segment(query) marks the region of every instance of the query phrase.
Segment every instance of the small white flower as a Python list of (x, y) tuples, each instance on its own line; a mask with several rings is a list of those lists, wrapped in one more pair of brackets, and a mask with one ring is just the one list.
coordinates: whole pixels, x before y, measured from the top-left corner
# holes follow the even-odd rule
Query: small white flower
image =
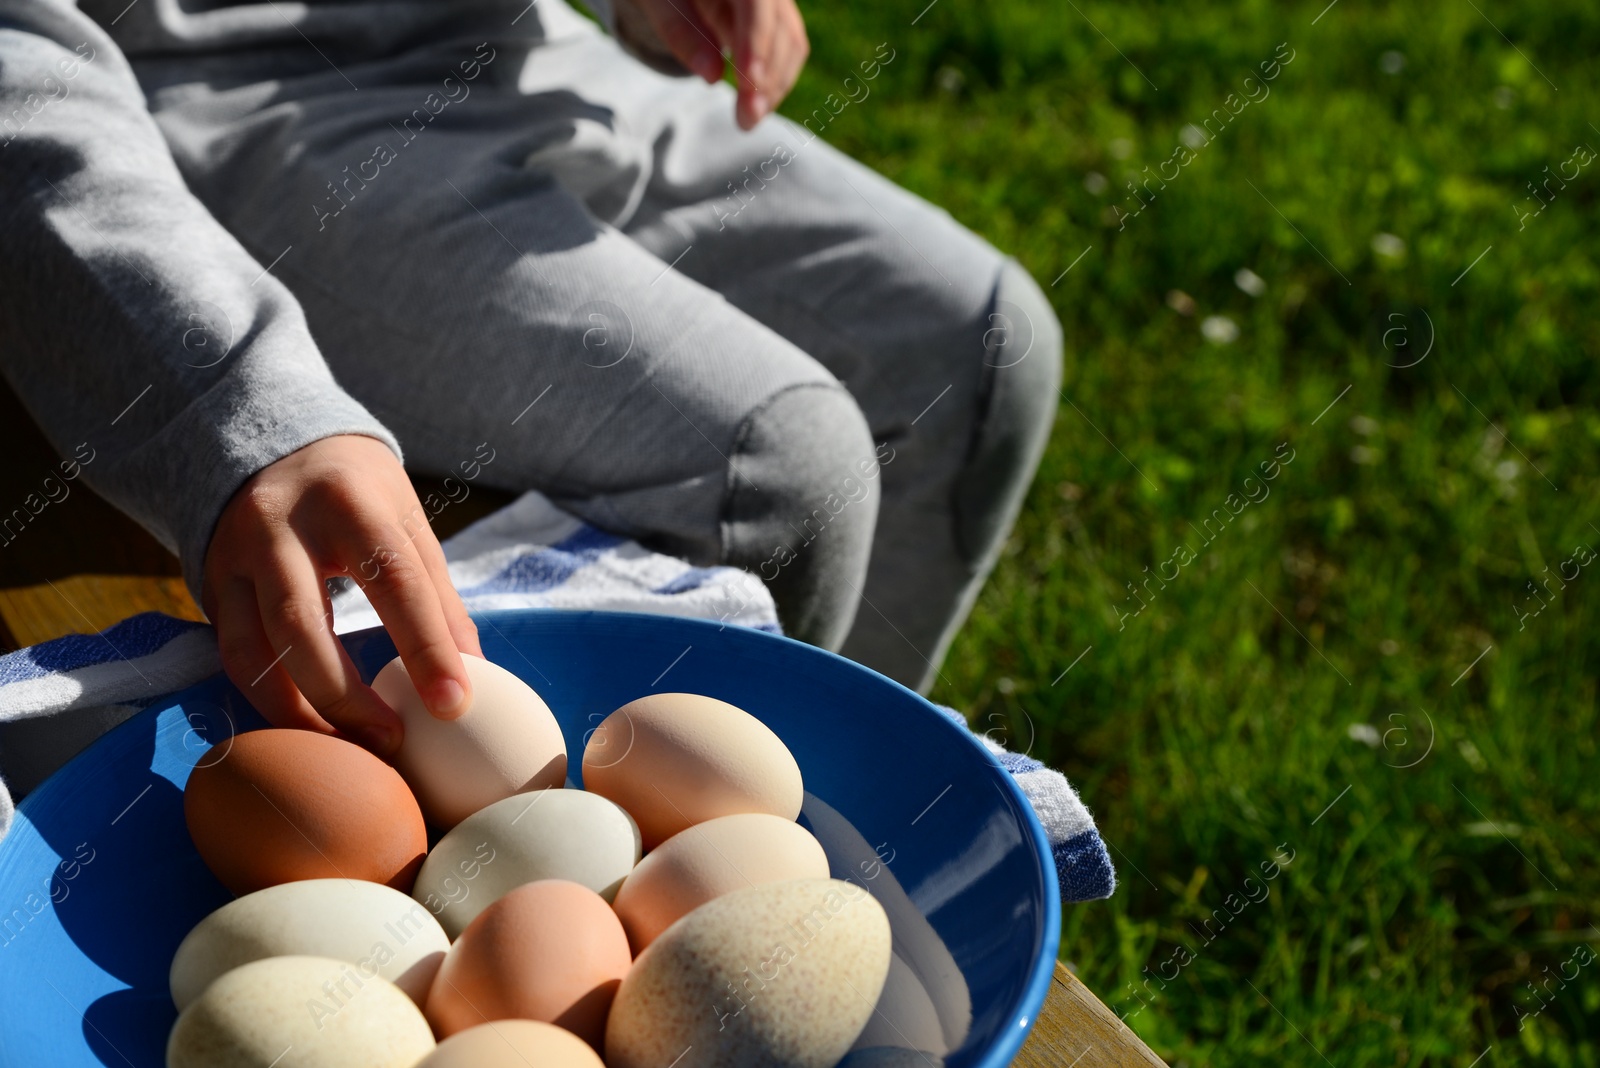
[(1227, 316), (1213, 315), (1205, 318), (1201, 325), (1201, 332), (1206, 339), (1215, 344), (1229, 344), (1236, 340), (1240, 333), (1239, 328), (1233, 320)]
[(1130, 158), (1135, 147), (1131, 139), (1119, 137), (1111, 140), (1108, 145), (1108, 151), (1113, 158), (1120, 160)]
[(1349, 425), (1353, 431), (1364, 436), (1370, 436), (1378, 431), (1380, 427), (1378, 422), (1364, 415), (1358, 415), (1351, 418)]
[(1092, 194), (1098, 196), (1104, 193), (1108, 187), (1108, 180), (1104, 175), (1098, 172), (1091, 171), (1086, 174), (1083, 180), (1083, 184), (1086, 190)]
[(1383, 53), (1380, 59), (1380, 67), (1386, 74), (1397, 75), (1406, 66), (1406, 60), (1404, 54), (1395, 50), (1390, 50)]
[(1192, 150), (1197, 150), (1207, 145), (1210, 139), (1206, 132), (1201, 128), (1193, 124), (1186, 124), (1179, 132), (1179, 136), (1184, 145)]
[(1352, 723), (1347, 728), (1347, 736), (1351, 739), (1362, 743), (1372, 748), (1378, 748), (1382, 742), (1381, 734), (1373, 725), (1365, 723)]
[(1266, 286), (1265, 280), (1247, 267), (1241, 267), (1235, 272), (1234, 280), (1237, 287), (1251, 297), (1259, 297), (1265, 292)]
[(1009, 695), (1014, 693), (1016, 689), (1015, 681), (1009, 677), (1001, 677), (997, 682), (997, 689), (1002, 694)]
[(1404, 254), (1406, 246), (1404, 240), (1397, 236), (1389, 233), (1379, 233), (1374, 235), (1371, 241), (1371, 246), (1376, 254), (1389, 258), (1398, 258)]
[(1377, 450), (1364, 445), (1357, 445), (1352, 448), (1350, 452), (1351, 459), (1356, 463), (1365, 465), (1375, 463), (1379, 455)]
[(1510, 482), (1516, 479), (1520, 473), (1520, 463), (1515, 459), (1506, 459), (1495, 465), (1494, 471), (1495, 477), (1504, 482)]

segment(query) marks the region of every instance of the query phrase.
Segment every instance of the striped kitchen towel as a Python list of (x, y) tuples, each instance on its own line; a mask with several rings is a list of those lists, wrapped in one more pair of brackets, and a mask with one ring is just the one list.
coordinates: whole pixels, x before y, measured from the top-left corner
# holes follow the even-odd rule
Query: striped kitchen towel
[[(534, 607), (645, 612), (717, 620), (781, 634), (771, 595), (756, 575), (731, 567), (695, 567), (593, 527), (565, 513), (540, 494), (530, 492), (443, 542), (451, 577), (469, 611)], [(210, 626), (146, 612), (96, 634), (67, 636), (0, 657), (0, 839), (9, 830), (13, 809), (10, 789), (24, 794), (81, 748), (158, 697), (195, 684), (222, 669)], [(1012, 776), (1033, 806), (1051, 842), (1064, 902), (1108, 898), (1116, 885), (1109, 856), (1089, 813), (1066, 778), (1027, 756), (1010, 752), (987, 736), (976, 736)], [(332, 595), (336, 632), (345, 633), (381, 624), (361, 590), (347, 582)], [(71, 711), (73, 716), (46, 724), (45, 717)], [(959, 712), (943, 710), (965, 726)]]

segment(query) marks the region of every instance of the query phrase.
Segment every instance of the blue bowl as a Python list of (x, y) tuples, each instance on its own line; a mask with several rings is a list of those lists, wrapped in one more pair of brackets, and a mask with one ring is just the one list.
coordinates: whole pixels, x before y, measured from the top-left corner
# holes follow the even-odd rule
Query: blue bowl
[[(791, 748), (808, 791), (802, 818), (827, 848), (834, 874), (870, 888), (890, 913), (897, 951), (927, 990), (947, 1042), (949, 1068), (997, 1068), (1012, 1061), (1045, 998), (1057, 953), (1060, 912), (1057, 882), (1044, 832), (1010, 776), (969, 733), (918, 695), (862, 666), (787, 638), (712, 622), (626, 613), (517, 610), (477, 615), (485, 654), (539, 691), (561, 722), (575, 775), (586, 735), (606, 714), (627, 701), (651, 692), (692, 691), (730, 701), (761, 719)], [(179, 941), (202, 917), (231, 898), (198, 858), (184, 826), (181, 791), (193, 766), (224, 753), (232, 733), (266, 726), (225, 678), (217, 677), (153, 704), (94, 743), (25, 799), (0, 856), (0, 1068), (160, 1067), (175, 1011), (168, 994), (168, 966)], [(343, 638), (367, 680), (396, 653), (383, 630), (368, 630)]]

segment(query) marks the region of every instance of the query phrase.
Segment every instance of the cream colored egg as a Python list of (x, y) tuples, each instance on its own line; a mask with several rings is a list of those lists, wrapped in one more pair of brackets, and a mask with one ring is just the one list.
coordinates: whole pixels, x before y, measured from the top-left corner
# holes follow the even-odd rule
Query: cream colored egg
[(175, 1006), (182, 1011), (218, 976), (256, 960), (282, 956), (315, 956), (343, 961), (370, 970), (399, 987), (420, 1005), (424, 1003), (434, 975), (450, 946), (445, 932), (418, 902), (398, 891), (378, 883), (349, 879), (316, 879), (285, 883), (242, 896), (205, 917), (181, 942), (171, 964), (170, 987)]
[(662, 933), (636, 960), (615, 996), (607, 1026), (605, 1050), (609, 1068), (656, 1068), (676, 1062), (678, 1068), (733, 1068), (750, 1064), (783, 1068), (832, 1068), (849, 1049), (872, 1013), (890, 966), (891, 933), (885, 912), (866, 890), (847, 882), (828, 879), (803, 879), (738, 889), (697, 908)]
[(442, 1043), (415, 1068), (566, 1068), (604, 1068), (603, 1062), (588, 1044), (568, 1031), (548, 1023), (512, 1019), (483, 1024), (455, 1034)]
[(829, 860), (817, 840), (796, 822), (765, 813), (745, 813), (710, 819), (679, 832), (651, 852), (627, 877), (613, 904), (636, 954), (643, 951), (658, 935), (679, 918), (716, 897), (747, 886), (805, 878), (826, 878), (829, 874)]
[(377, 975), (344, 961), (305, 956), (283, 956), (254, 961), (219, 976), (177, 1019), (167, 1045), (167, 1068), (271, 1068), (291, 1063), (296, 1068), (411, 1068), (436, 1046), (424, 1015), (402, 990)]
[(590, 736), (583, 757), (583, 786), (618, 803), (637, 820), (647, 852), (686, 827), (705, 820), (738, 813), (763, 812), (795, 820), (804, 800), (801, 773), (792, 754), (772, 730), (755, 717), (733, 705), (700, 694), (664, 693), (636, 699), (611, 713)]
[(570, 789), (550, 789), (519, 794), (503, 799), (467, 817), (442, 838), (426, 858), (412, 893), (438, 920), (451, 939), (456, 938), (481, 911), (508, 892), (527, 883), (551, 878), (580, 883), (610, 902), (641, 855), (640, 833), (632, 818), (616, 804), (596, 794)]
[(488, 661), (469, 655), (462, 656), (474, 692), (468, 710), (453, 720), (438, 720), (426, 709), (399, 657), (387, 664), (373, 680), (372, 689), (402, 717), (405, 737), (393, 763), (415, 795), (428, 822), (445, 830), (495, 801), (525, 790), (562, 786), (566, 776), (566, 750), (559, 724), (540, 696), (512, 673)]

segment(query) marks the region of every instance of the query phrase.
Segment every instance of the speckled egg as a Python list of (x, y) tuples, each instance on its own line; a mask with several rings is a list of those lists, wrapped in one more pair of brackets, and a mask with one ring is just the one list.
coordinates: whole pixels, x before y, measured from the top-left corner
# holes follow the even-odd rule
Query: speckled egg
[(610, 798), (630, 813), (639, 825), (647, 851), (689, 826), (715, 817), (761, 811), (792, 820), (798, 816), (803, 799), (802, 775), (791, 753), (774, 732), (754, 716), (726, 702), (695, 694), (668, 693), (645, 696), (622, 706), (603, 720), (587, 742), (583, 759), (584, 788)]
[(187, 1008), (216, 977), (252, 961), (277, 956), (317, 956), (375, 968), (379, 977), (394, 983), (420, 1006), (450, 945), (446, 933), (418, 902), (397, 890), (372, 882), (348, 879), (317, 879), (287, 883), (254, 892), (229, 903), (204, 918), (180, 943), (170, 969), (170, 990), (177, 1009)]
[(450, 1036), (415, 1068), (564, 1068), (604, 1068), (603, 1062), (589, 1045), (568, 1031), (550, 1024), (525, 1020), (504, 1020), (477, 1026)]
[(865, 889), (837, 879), (804, 879), (745, 888), (718, 897), (675, 922), (639, 956), (617, 994), (607, 1026), (605, 1052), (609, 1068), (656, 1068), (676, 1062), (677, 1068), (733, 1068), (750, 1064), (783, 1068), (832, 1068), (850, 1048), (872, 1013), (891, 964), (891, 933), (886, 913)]
[(434, 915), (451, 938), (457, 937), (478, 914), (506, 893), (529, 882), (561, 878), (588, 887), (609, 902), (641, 856), (641, 835), (632, 818), (619, 806), (596, 794), (572, 789), (549, 789), (514, 795), (497, 802), (461, 821), (434, 846), (418, 875), (412, 895)]
[(421, 1012), (405, 993), (376, 973), (344, 961), (304, 956), (282, 956), (255, 961), (221, 975), (179, 1015), (169, 1037), (166, 1068), (318, 1068), (410, 1068), (435, 1048), (435, 1040)]
[(742, 813), (708, 820), (680, 831), (651, 852), (625, 880), (613, 903), (636, 955), (644, 950), (659, 934), (679, 918), (716, 897), (744, 887), (801, 878), (827, 878), (830, 864), (822, 847), (810, 833), (794, 821), (764, 813)]
[(446, 830), (471, 814), (503, 798), (525, 790), (562, 786), (565, 781), (567, 755), (559, 723), (539, 695), (510, 671), (481, 658), (464, 654), (462, 660), (473, 689), (469, 708), (452, 720), (439, 720), (430, 713), (416, 691), (402, 661), (398, 657), (385, 666), (372, 681), (372, 689), (401, 716), (405, 734), (394, 765), (412, 789), (429, 823)]

